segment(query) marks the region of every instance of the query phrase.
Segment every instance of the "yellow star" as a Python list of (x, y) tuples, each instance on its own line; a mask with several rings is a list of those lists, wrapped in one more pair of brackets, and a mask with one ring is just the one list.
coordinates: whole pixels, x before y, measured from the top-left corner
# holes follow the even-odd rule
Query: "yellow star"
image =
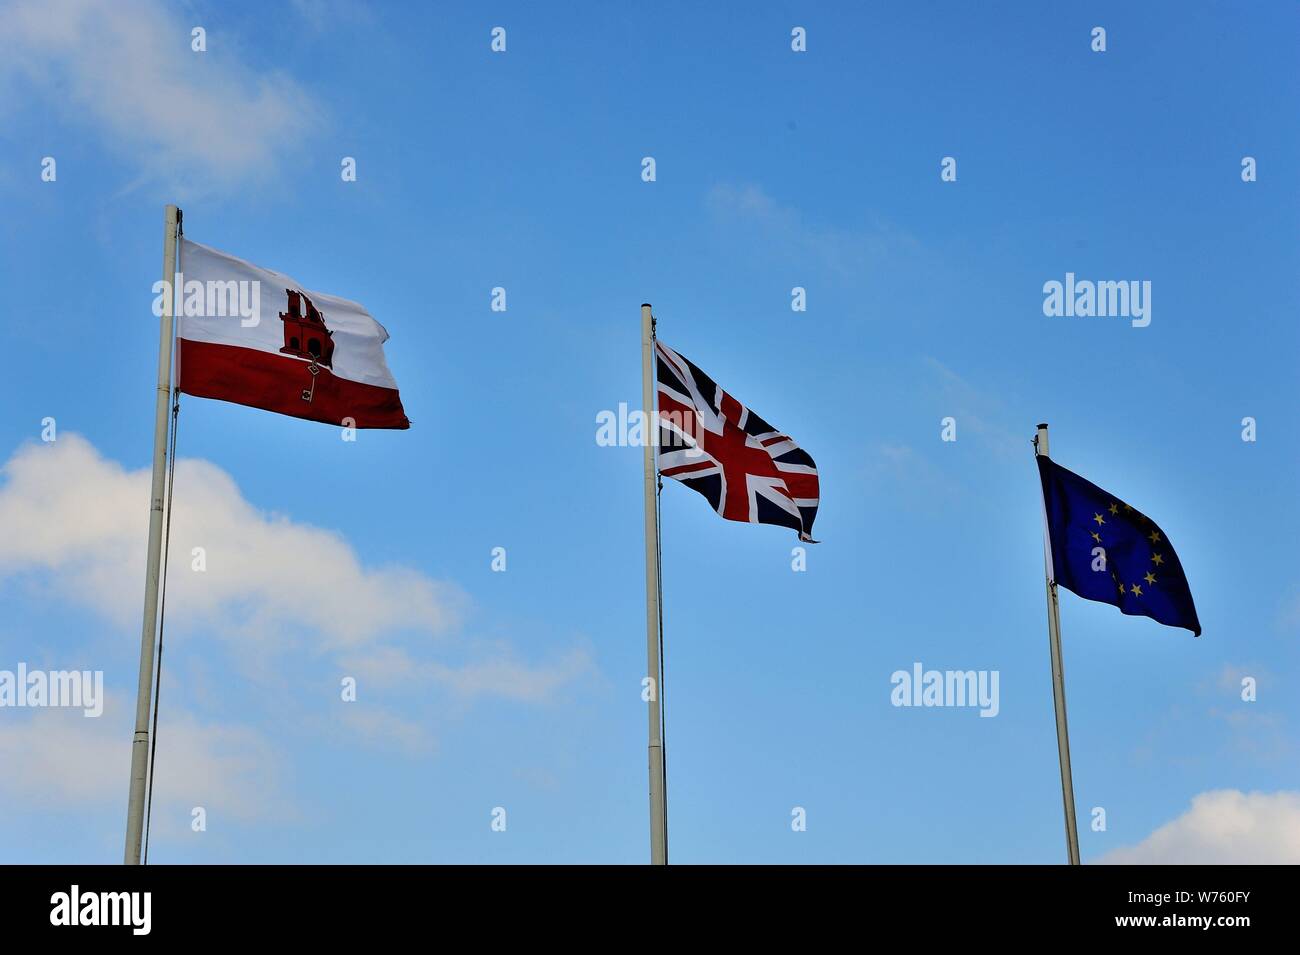
[(1157, 531), (1154, 531), (1148, 536), (1152, 543), (1158, 542), (1162, 539), (1160, 535)]
[(1126, 511), (1126, 512), (1130, 512), (1133, 510), (1131, 506), (1125, 503), (1124, 507)]
[(1118, 506), (1115, 502), (1110, 505), (1109, 511), (1111, 515), (1118, 515)]
[(1121, 593), (1125, 593), (1126, 591), (1125, 586), (1122, 582), (1119, 585), (1119, 592)]
[(1140, 585), (1135, 583), (1131, 587), (1131, 593), (1135, 596), (1142, 596), (1142, 591)]
[(1099, 534), (1095, 532), (1092, 532), (1091, 535), (1094, 540), (1098, 543), (1101, 543), (1101, 539)]
[(1153, 553), (1151, 558), (1156, 565), (1161, 565), (1163, 561), (1162, 555), (1158, 553)]
[(1104, 519), (1100, 513), (1094, 515), (1094, 520), (1100, 525), (1105, 523)]
[(1156, 581), (1156, 577), (1149, 571), (1145, 576), (1145, 580), (1147, 581), (1148, 585), (1153, 585)]

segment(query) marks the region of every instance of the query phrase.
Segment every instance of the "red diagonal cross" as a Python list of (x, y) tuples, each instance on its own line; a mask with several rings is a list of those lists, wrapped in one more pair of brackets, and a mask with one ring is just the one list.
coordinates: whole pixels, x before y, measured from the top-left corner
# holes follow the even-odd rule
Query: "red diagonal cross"
[(747, 475), (785, 480), (786, 475), (778, 470), (770, 454), (762, 447), (749, 444), (751, 437), (738, 426), (743, 406), (724, 391), (720, 407), (723, 427), (721, 434), (705, 430), (701, 436), (704, 451), (715, 459), (723, 470), (726, 486), (726, 497), (723, 508), (723, 517), (744, 521), (751, 520)]

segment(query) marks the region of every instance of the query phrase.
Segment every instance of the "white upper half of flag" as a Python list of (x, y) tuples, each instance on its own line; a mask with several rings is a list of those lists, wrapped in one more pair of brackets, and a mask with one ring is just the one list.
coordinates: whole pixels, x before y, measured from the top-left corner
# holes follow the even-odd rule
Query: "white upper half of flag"
[[(259, 267), (228, 254), (182, 238), (179, 267), (183, 279), (176, 304), (178, 337), (186, 340), (254, 349), (273, 354), (284, 354), (287, 341), (283, 314), (290, 310), (290, 291), (306, 297), (322, 317), (332, 343), (332, 369), (334, 376), (394, 390), (398, 387), (386, 364), (383, 347), (389, 333), (358, 303), (325, 293), (309, 290), (287, 275)], [(309, 361), (307, 357), (284, 355), (287, 359)]]

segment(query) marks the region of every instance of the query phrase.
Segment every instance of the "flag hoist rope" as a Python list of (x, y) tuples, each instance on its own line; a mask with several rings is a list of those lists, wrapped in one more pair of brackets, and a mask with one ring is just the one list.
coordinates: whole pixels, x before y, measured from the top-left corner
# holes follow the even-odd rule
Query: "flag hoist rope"
[[(662, 584), (661, 533), (660, 501), (663, 483), (656, 464), (656, 505), (655, 509), (656, 527), (656, 573), (659, 584), (658, 593), (659, 701), (660, 752), (662, 801), (664, 863), (667, 864), (668, 852), (667, 780), (666, 767), (666, 712), (665, 675), (666, 665), (664, 643)], [(658, 436), (658, 424), (657, 416), (654, 422), (654, 430), (647, 433), (647, 438), (651, 435)]]

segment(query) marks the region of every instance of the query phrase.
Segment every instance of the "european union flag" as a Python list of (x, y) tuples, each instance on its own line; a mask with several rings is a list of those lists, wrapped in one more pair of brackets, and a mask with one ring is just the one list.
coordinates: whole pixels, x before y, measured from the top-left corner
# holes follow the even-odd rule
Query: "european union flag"
[(1112, 604), (1126, 614), (1147, 616), (1162, 624), (1187, 628), (1199, 638), (1201, 629), (1184, 570), (1166, 535), (1150, 518), (1078, 475), (1054, 463), (1045, 454), (1037, 457), (1041, 480), (1056, 583), (1083, 598)]

